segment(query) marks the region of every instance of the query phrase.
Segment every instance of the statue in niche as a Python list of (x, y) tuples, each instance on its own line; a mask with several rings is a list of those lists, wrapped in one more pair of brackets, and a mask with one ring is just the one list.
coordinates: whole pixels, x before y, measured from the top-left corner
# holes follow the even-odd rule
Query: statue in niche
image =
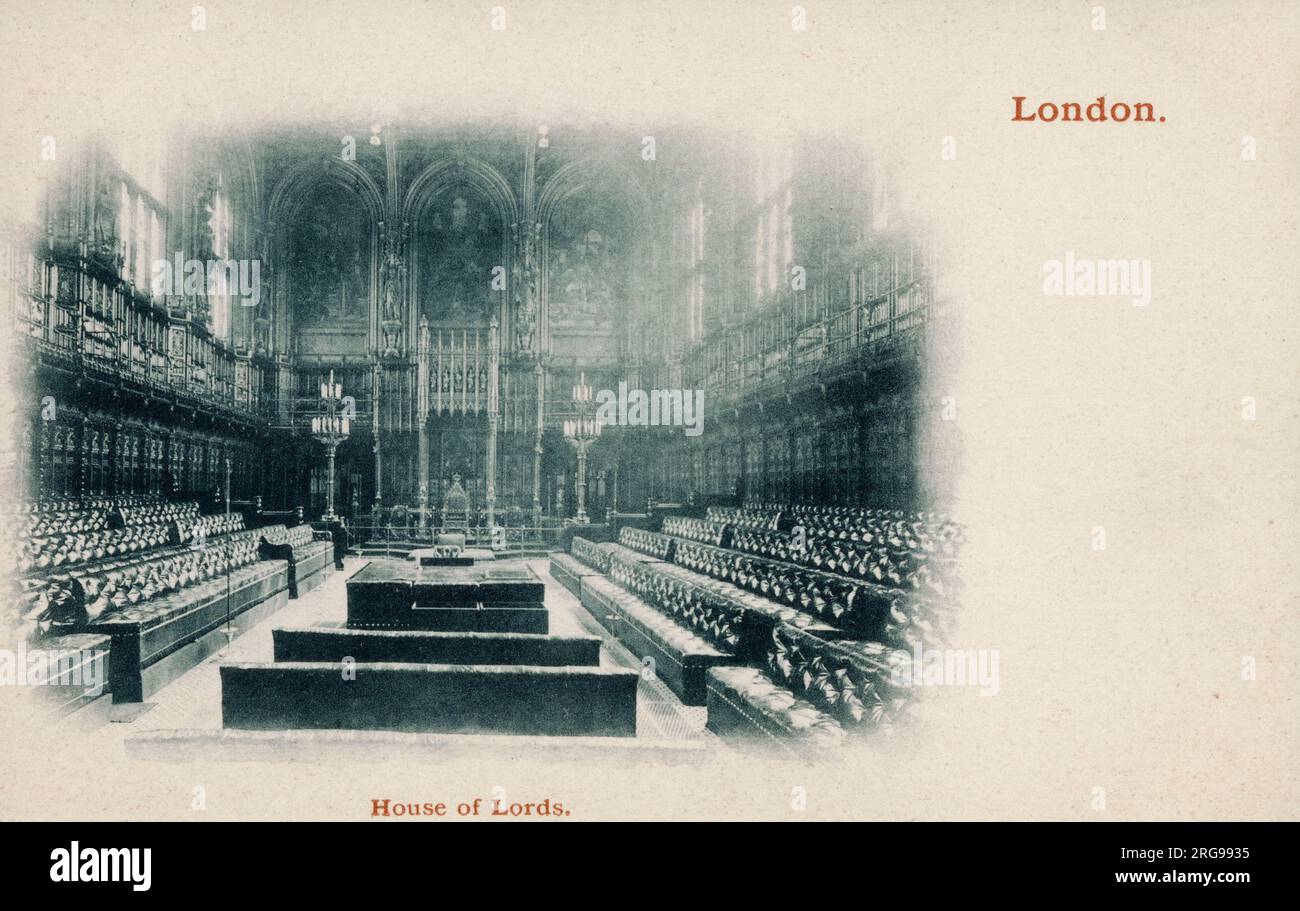
[(385, 239), (384, 259), (380, 272), (380, 311), (382, 346), (382, 354), (386, 357), (398, 356), (400, 352), (400, 343), (402, 324), (402, 284), (404, 279), (405, 269), (399, 252), (400, 240), (394, 236), (390, 236)]
[(399, 240), (395, 237), (389, 237), (385, 244), (385, 259), (382, 271), (381, 316), (385, 322), (401, 321), (401, 285), (404, 269), (399, 252)]
[(521, 227), (519, 239), (519, 254), (515, 263), (514, 288), (514, 298), (516, 318), (516, 348), (523, 353), (533, 352), (539, 302), (538, 280), (540, 272), (537, 260), (537, 252), (541, 228), (541, 223), (531, 223)]
[(464, 197), (458, 195), (453, 202), (451, 212), (451, 227), (453, 231), (463, 231), (468, 225), (468, 204)]
[(269, 352), (271, 348), (271, 321), (263, 316), (259, 316), (254, 321), (254, 351)]
[(113, 257), (116, 253), (117, 242), (116, 233), (116, 209), (112, 181), (105, 179), (100, 181), (96, 191), (93, 216), (93, 240), (95, 251), (101, 255)]

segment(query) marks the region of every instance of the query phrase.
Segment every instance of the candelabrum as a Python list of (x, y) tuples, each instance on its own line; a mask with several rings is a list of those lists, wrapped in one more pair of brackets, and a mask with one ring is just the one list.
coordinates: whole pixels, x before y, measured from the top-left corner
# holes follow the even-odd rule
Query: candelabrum
[(311, 419), (311, 436), (327, 449), (327, 501), (323, 521), (329, 522), (340, 521), (334, 510), (335, 484), (335, 458), (337, 447), (350, 435), (350, 422), (348, 417), (341, 414), (343, 398), (341, 384), (336, 383), (331, 369), (328, 382), (320, 384), (322, 413)]
[(589, 518), (586, 512), (587, 456), (590, 446), (600, 437), (601, 429), (600, 421), (591, 416), (592, 404), (592, 388), (586, 384), (584, 371), (572, 392), (577, 418), (563, 421), (563, 430), (566, 440), (574, 447), (577, 454), (576, 511), (575, 520), (576, 524), (589, 524)]

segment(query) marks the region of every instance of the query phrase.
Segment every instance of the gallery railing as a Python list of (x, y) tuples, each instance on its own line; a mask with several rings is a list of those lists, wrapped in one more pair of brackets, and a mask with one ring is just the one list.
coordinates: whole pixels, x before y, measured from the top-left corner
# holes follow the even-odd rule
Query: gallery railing
[(704, 388), (714, 401), (733, 402), (746, 396), (780, 390), (808, 375), (848, 364), (887, 360), (893, 353), (907, 353), (909, 345), (919, 341), (925, 326), (949, 313), (948, 299), (937, 294), (935, 277), (926, 275), (856, 305), (801, 326), (795, 324), (790, 314), (796, 308), (779, 306), (745, 324), (726, 330), (687, 354), (683, 361), (683, 383), (690, 388)]
[(160, 394), (180, 394), (199, 404), (257, 417), (264, 416), (263, 369), (251, 356), (237, 354), (184, 313), (172, 312), (111, 273), (107, 267), (84, 259), (53, 259), (9, 248), (5, 254), (10, 257), (10, 280), (3, 292), (9, 296), (12, 323), (18, 335), (26, 340), (34, 357), (77, 372), (98, 375), (113, 381), (127, 381)]

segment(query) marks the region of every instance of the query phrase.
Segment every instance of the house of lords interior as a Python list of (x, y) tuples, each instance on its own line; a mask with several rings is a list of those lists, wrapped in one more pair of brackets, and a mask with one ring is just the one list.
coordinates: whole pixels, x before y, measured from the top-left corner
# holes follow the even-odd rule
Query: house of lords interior
[(266, 126), (217, 135), (181, 130), (149, 142), (100, 137), (60, 148), (30, 219), (3, 237), (13, 439), (4, 468), (6, 578), (3, 630), (11, 674), (44, 678), (30, 693), (52, 724), (114, 725), (141, 756), (177, 746), (176, 730), (214, 750), (238, 750), (240, 731), (330, 737), (335, 732), (402, 732), (434, 752), (507, 737), (601, 749), (762, 750), (830, 754), (909, 722), (913, 697), (898, 657), (943, 641), (958, 608), (961, 526), (949, 516), (958, 445), (935, 377), (952, 358), (957, 319), (942, 284), (942, 255), (862, 142), (831, 136), (770, 137), (728, 132), (409, 121)]

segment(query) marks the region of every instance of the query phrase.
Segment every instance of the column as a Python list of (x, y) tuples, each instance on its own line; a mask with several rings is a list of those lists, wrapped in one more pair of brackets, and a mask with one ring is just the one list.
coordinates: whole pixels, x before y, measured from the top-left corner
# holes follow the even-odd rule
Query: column
[(534, 452), (533, 483), (533, 526), (540, 526), (542, 509), (541, 498), (541, 468), (543, 449), (545, 376), (543, 366), (539, 359), (535, 366), (537, 389), (537, 419)]
[(496, 504), (495, 483), (496, 477), (499, 383), (499, 337), (497, 320), (494, 315), (491, 321), (489, 332), (488, 410), (488, 430), (485, 471), (486, 477), (486, 505), (489, 534), (496, 524), (495, 510)]
[(427, 317), (420, 315), (417, 343), (417, 425), (418, 435), (417, 468), (420, 527), (425, 528), (429, 526), (428, 517), (429, 484), (428, 469), (429, 456), (428, 421), (429, 411), (430, 335)]
[(382, 470), (382, 451), (380, 438), (381, 378), (381, 366), (377, 363), (373, 367), (371, 404), (372, 418), (372, 449), (374, 460), (374, 486), (373, 511), (376, 517), (381, 506), (383, 477)]

